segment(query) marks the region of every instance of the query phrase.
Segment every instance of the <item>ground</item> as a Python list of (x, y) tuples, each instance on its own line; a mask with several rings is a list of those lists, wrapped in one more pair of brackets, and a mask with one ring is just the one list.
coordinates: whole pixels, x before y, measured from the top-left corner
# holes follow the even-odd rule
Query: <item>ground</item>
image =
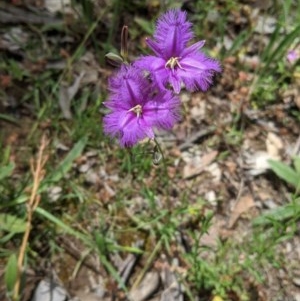
[[(300, 240), (299, 207), (300, 152), (299, 33), (300, 9), (294, 1), (208, 1), (164, 1), (75, 1), (63, 8), (60, 1), (13, 0), (0, 2), (0, 52), (2, 58), (0, 64), (0, 142), (0, 204), (0, 300), (39, 300), (41, 285), (54, 295), (60, 290), (61, 296), (56, 300), (171, 300), (300, 301)], [(206, 92), (181, 92), (182, 118), (171, 131), (157, 131), (155, 143), (147, 140), (132, 148), (121, 148), (116, 141), (104, 135), (101, 121), (107, 112), (103, 104), (107, 97), (107, 81), (117, 70), (105, 60), (105, 53), (119, 51), (120, 33), (124, 23), (129, 26), (129, 56), (131, 61), (141, 54), (149, 53), (144, 39), (153, 33), (156, 17), (174, 6), (186, 10), (194, 28), (196, 39), (206, 39), (205, 52), (221, 62), (222, 72), (214, 77), (214, 85)], [(295, 51), (295, 61), (288, 57), (289, 51)]]

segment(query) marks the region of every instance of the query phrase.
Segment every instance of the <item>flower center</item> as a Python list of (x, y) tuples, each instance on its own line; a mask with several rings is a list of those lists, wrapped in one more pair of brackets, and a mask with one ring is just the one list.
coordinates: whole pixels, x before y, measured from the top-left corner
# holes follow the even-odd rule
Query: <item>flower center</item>
[(166, 61), (165, 68), (169, 67), (170, 69), (174, 70), (177, 65), (180, 69), (183, 69), (182, 66), (181, 66), (179, 61), (180, 57), (171, 57), (167, 62)]
[(128, 112), (133, 112), (137, 115), (138, 119), (142, 113), (142, 106), (138, 104), (139, 105), (137, 105), (134, 107), (128, 110)]

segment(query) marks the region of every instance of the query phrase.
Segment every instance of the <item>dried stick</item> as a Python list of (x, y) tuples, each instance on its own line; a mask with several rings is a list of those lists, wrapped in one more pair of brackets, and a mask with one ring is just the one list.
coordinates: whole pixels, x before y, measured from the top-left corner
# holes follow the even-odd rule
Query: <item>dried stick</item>
[(30, 197), (27, 203), (27, 217), (26, 228), (23, 237), (19, 253), (18, 260), (18, 266), (17, 279), (14, 288), (13, 296), (13, 300), (16, 301), (19, 299), (19, 294), (21, 279), (23, 263), (26, 250), (26, 246), (27, 246), (31, 229), (33, 214), (38, 205), (40, 201), (40, 195), (38, 195), (38, 189), (41, 182), (44, 177), (45, 173), (43, 168), (48, 159), (48, 156), (44, 154), (45, 149), (48, 145), (48, 141), (44, 134), (41, 139), (41, 142), (37, 158), (35, 163), (33, 158), (31, 158), (30, 163), (31, 172), (33, 176), (33, 185), (31, 191)]

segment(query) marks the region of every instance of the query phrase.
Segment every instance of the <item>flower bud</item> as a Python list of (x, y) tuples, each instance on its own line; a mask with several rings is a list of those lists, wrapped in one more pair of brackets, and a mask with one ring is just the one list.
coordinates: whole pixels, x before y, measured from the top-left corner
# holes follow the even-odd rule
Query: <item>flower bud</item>
[(105, 56), (107, 60), (112, 66), (119, 67), (124, 63), (124, 61), (121, 56), (118, 55), (114, 53), (110, 52), (105, 55)]

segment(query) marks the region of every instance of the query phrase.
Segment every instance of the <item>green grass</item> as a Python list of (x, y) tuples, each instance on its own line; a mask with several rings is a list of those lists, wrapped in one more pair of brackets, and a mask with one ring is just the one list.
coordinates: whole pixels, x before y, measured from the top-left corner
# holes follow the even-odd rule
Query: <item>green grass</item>
[[(134, 281), (138, 283), (162, 252), (170, 258), (178, 256), (187, 272), (178, 276), (186, 288), (186, 294), (189, 299), (196, 300), (195, 293), (203, 293), (204, 298), (220, 297), (224, 300), (255, 300), (255, 296), (249, 293), (255, 285), (263, 285), (265, 280), (260, 272), (270, 265), (277, 269), (287, 264), (276, 251), (281, 243), (295, 235), (297, 223), (300, 217), (299, 194), (299, 158), (295, 158), (292, 167), (276, 162), (271, 163), (274, 172), (291, 193), (289, 203), (255, 219), (247, 237), (241, 243), (232, 238), (218, 241), (214, 249), (201, 245), (201, 239), (211, 229), (212, 219), (217, 212), (200, 196), (194, 197), (192, 190), (178, 188), (175, 196), (174, 181), (180, 182), (181, 175), (170, 176), (168, 168), (175, 162), (173, 156), (165, 157), (156, 165), (152, 162), (161, 151), (149, 144), (139, 145), (129, 150), (120, 148), (103, 134), (101, 120), (103, 114), (102, 102), (108, 97), (105, 89), (106, 75), (101, 72), (99, 96), (90, 92), (94, 87), (84, 87), (76, 96), (71, 106), (73, 116), (72, 120), (63, 120), (58, 102), (59, 89), (62, 79), (72, 83), (73, 71), (78, 61), (87, 50), (94, 51), (102, 69), (109, 69), (104, 63), (104, 56), (106, 52), (118, 49), (118, 35), (122, 24), (120, 19), (135, 10), (116, 0), (97, 15), (93, 13), (92, 1), (77, 1), (82, 7), (81, 19), (86, 30), (58, 28), (56, 34), (70, 34), (79, 42), (75, 45), (65, 46), (70, 55), (65, 61), (67, 66), (62, 70), (43, 70), (38, 73), (30, 72), (7, 54), (0, 63), (1, 72), (11, 77), (13, 87), (17, 87), (14, 92), (8, 89), (1, 92), (1, 97), (8, 97), (12, 92), (17, 99), (16, 115), (21, 107), (28, 108), (29, 119), (26, 123), (13, 114), (0, 114), (0, 121), (4, 131), (0, 137), (0, 258), (5, 260), (6, 269), (5, 280), (8, 293), (12, 293), (16, 279), (16, 262), (20, 243), (26, 229), (26, 205), (33, 182), (28, 160), (37, 154), (42, 134), (46, 132), (50, 140), (44, 178), (39, 185), (40, 203), (34, 212), (31, 233), (26, 251), (26, 264), (33, 267), (40, 259), (39, 249), (41, 244), (49, 247), (49, 259), (54, 262), (67, 251), (58, 244), (57, 237), (68, 236), (77, 240), (84, 250), (76, 269), (89, 254), (97, 254), (108, 276), (115, 281), (126, 294), (130, 288), (123, 281), (110, 260), (110, 255), (114, 253), (126, 254), (131, 253), (138, 254), (143, 258), (144, 268), (138, 272)], [(299, 37), (299, 8), (295, 8), (290, 0), (271, 8), (279, 21), (266, 46), (259, 54), (261, 61), (251, 84), (250, 106), (262, 108), (278, 101), (279, 90), (290, 88), (296, 67), (286, 67), (286, 53)], [(224, 44), (228, 29), (232, 29), (232, 20), (227, 17), (230, 12), (239, 12), (242, 6), (239, 1), (232, 0), (222, 4), (218, 1), (208, 1), (206, 6), (200, 0), (193, 4), (189, 15), (194, 23), (197, 38), (207, 40), (206, 51), (219, 42), (219, 51), (212, 51), (213, 55), (225, 59), (230, 56), (238, 57), (247, 48), (255, 33), (249, 22), (242, 30), (236, 32), (231, 48), (226, 50)], [(155, 8), (149, 13), (146, 2), (136, 1), (136, 9), (141, 14), (127, 18), (131, 37), (130, 48), (148, 52), (140, 44), (140, 36), (150, 35), (153, 30), (153, 20), (163, 8)], [(219, 162), (228, 155), (230, 147), (239, 148), (243, 142), (244, 130), (240, 124), (241, 115), (237, 114), (232, 123), (221, 135), (228, 148), (218, 157)], [(93, 169), (97, 173), (104, 170), (99, 183), (89, 184), (78, 168), (88, 152), (96, 151)], [(27, 58), (34, 63), (36, 54), (41, 52), (42, 38), (51, 32), (52, 28), (42, 28), (31, 32), (35, 39), (23, 47)], [(62, 59), (57, 48), (51, 44), (45, 54), (45, 59)], [(101, 30), (101, 19), (109, 13), (114, 21), (105, 34)], [(51, 202), (48, 190), (58, 185), (62, 190), (57, 200)], [(184, 236), (190, 246), (186, 252), (180, 251), (182, 247), (178, 241), (179, 236)], [(11, 132), (17, 134), (17, 144), (5, 144)], [(102, 185), (106, 180), (115, 194), (107, 196), (108, 188)], [(69, 150), (57, 150), (56, 142), (62, 142)], [(207, 17), (216, 12), (220, 15), (213, 23)], [(131, 244), (140, 238), (144, 243), (142, 247), (136, 247)], [(239, 61), (238, 68), (243, 71), (250, 70)], [(167, 7), (172, 7), (177, 4), (168, 0)], [(295, 109), (294, 114), (299, 122), (299, 112)], [(87, 103), (86, 110), (81, 108)]]

